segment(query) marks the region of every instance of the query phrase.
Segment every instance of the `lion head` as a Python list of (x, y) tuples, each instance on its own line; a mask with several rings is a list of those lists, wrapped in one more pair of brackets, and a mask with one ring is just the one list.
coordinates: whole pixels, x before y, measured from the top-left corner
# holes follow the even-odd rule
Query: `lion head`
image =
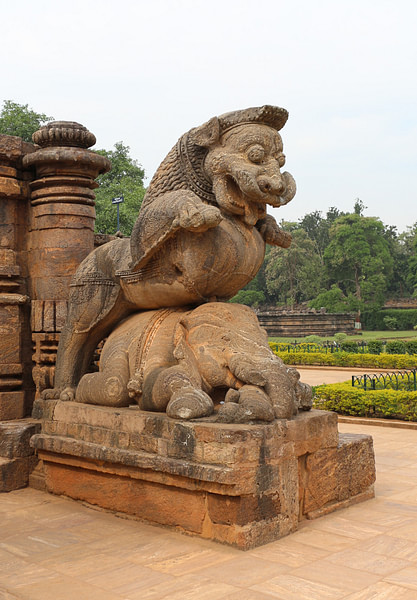
[(208, 183), (216, 204), (226, 213), (240, 215), (247, 224), (253, 225), (266, 214), (266, 204), (277, 208), (287, 203), (295, 196), (296, 186), (293, 177), (287, 172), (282, 173), (281, 169), (285, 163), (282, 140), (278, 132), (286, 122), (288, 115), (287, 111), (277, 107), (266, 106), (228, 113), (212, 119), (203, 125), (189, 132), (183, 142), (183, 148), (191, 150), (191, 144), (201, 149), (194, 152), (194, 181), (199, 180), (209, 193)]

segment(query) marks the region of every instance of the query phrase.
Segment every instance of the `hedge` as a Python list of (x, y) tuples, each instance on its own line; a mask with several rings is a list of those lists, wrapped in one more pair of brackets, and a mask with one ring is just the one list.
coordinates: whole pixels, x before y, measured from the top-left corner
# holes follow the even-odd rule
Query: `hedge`
[(412, 369), (416, 367), (417, 363), (417, 355), (399, 354), (389, 354), (385, 353), (377, 354), (363, 354), (343, 352), (331, 353), (327, 353), (288, 352), (276, 351), (272, 348), (275, 354), (282, 359), (285, 364), (290, 365), (309, 365), (330, 366), (391, 369), (389, 368), (402, 369)]
[(380, 310), (366, 311), (366, 310), (361, 313), (361, 319), (363, 327), (367, 330), (386, 330), (388, 329), (386, 320), (384, 323), (384, 318), (389, 317), (396, 320), (396, 329), (401, 330), (412, 330), (417, 323), (417, 309), (382, 309)]
[(389, 389), (369, 391), (353, 387), (349, 382), (316, 386), (313, 403), (315, 408), (323, 410), (330, 410), (343, 415), (348, 415), (368, 417), (397, 419), (409, 421), (417, 421), (417, 392), (398, 391)]

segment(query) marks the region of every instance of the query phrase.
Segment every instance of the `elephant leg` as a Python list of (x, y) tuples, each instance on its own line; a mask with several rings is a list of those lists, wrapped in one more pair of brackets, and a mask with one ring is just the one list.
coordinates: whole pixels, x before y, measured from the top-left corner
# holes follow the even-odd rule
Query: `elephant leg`
[(172, 418), (185, 420), (204, 417), (212, 414), (214, 407), (212, 399), (201, 388), (201, 382), (190, 376), (184, 369), (176, 365), (166, 368), (161, 368), (148, 375), (144, 382), (142, 399), (139, 402), (140, 407), (144, 410), (166, 411), (167, 415)]
[(75, 390), (81, 378), (88, 370), (95, 350), (99, 342), (125, 317), (131, 312), (131, 307), (121, 298), (101, 320), (97, 308), (94, 302), (83, 307), (83, 321), (91, 324), (90, 328), (80, 326), (79, 317), (79, 307), (70, 307), (67, 322), (61, 334), (58, 349), (54, 385), (54, 389), (43, 391), (43, 398), (59, 398), (63, 400), (75, 400)]
[(106, 366), (97, 373), (85, 374), (81, 379), (77, 387), (75, 399), (77, 402), (104, 406), (119, 407), (128, 406), (130, 402), (127, 386), (129, 375), (129, 367), (128, 358), (125, 352), (119, 351), (107, 357)]

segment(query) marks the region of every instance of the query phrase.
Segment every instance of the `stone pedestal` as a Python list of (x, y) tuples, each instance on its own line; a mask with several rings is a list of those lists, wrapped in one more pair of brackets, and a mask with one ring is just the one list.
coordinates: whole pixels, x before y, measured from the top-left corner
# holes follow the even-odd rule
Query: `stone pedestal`
[(375, 470), (372, 440), (369, 436), (338, 436), (336, 414), (322, 411), (302, 413), (292, 421), (279, 420), (267, 425), (242, 425), (216, 424), (210, 421), (186, 422), (172, 420), (164, 414), (146, 413), (135, 408), (115, 409), (67, 402), (36, 400), (33, 417), (42, 419), (42, 431), (33, 437), (31, 442), (43, 462), (46, 490), (56, 494), (62, 494), (142, 519), (245, 549), (251, 548), (275, 540), (296, 530), (299, 520), (316, 516), (373, 496)]

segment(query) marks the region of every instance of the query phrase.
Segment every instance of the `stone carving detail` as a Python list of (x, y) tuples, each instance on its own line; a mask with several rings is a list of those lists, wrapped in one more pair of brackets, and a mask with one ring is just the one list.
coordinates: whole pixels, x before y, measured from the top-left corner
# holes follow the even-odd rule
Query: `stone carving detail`
[[(278, 207), (291, 201), (297, 188), (291, 174), (280, 171), (285, 162), (281, 137), (278, 132), (285, 125), (288, 115), (286, 110), (271, 105), (228, 113), (213, 119), (183, 135), (161, 164), (151, 182), (130, 239), (117, 239), (92, 251), (78, 268), (71, 284), (67, 322), (61, 334), (56, 365), (55, 388), (46, 392), (45, 396), (65, 400), (91, 401), (84, 381), (75, 397), (75, 391), (82, 376), (86, 373), (94, 350), (98, 343), (132, 312), (195, 306), (208, 302), (223, 301), (232, 297), (255, 276), (263, 261), (266, 243), (286, 247), (291, 244), (291, 237), (280, 229), (273, 217), (265, 213), (267, 205)], [(258, 398), (259, 407), (265, 404), (265, 392), (241, 390), (238, 395), (231, 393), (227, 399), (233, 398), (239, 406), (241, 397)], [(288, 417), (293, 413), (293, 401), (289, 402), (282, 390), (283, 413)], [(170, 414), (180, 417), (181, 410), (175, 411), (168, 408)], [(286, 383), (293, 395), (296, 383)], [(279, 403), (269, 398), (270, 405), (276, 407)], [(45, 139), (53, 137), (51, 129)], [(172, 399), (164, 403), (170, 407)], [(195, 411), (201, 416), (202, 408)]]
[(172, 418), (188, 419), (212, 416), (216, 400), (222, 402), (216, 420), (223, 422), (271, 421), (275, 418), (291, 418), (299, 409), (311, 409), (311, 389), (300, 382), (297, 371), (288, 368), (270, 350), (265, 331), (260, 328), (254, 312), (243, 304), (207, 303), (192, 310), (178, 309), (165, 309), (135, 313), (115, 329), (104, 344), (100, 362), (100, 372), (83, 375), (76, 391), (76, 397), (79, 402), (117, 407), (128, 406), (134, 399), (143, 410), (164, 411)]

